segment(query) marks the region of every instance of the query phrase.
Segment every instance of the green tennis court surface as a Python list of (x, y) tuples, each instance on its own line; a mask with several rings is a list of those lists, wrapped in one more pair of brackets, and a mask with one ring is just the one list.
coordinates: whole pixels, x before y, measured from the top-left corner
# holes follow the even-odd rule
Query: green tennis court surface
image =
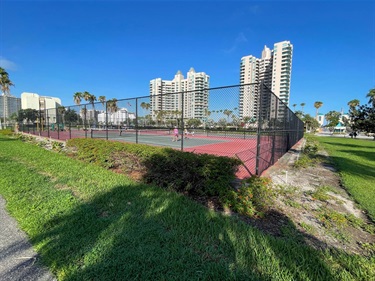
[[(197, 136), (188, 136), (187, 138), (181, 139), (181, 134), (178, 141), (172, 141), (173, 135), (168, 133), (170, 131), (160, 131), (156, 133), (154, 132), (140, 131), (137, 138), (136, 133), (124, 131), (120, 133), (117, 129), (117, 131), (108, 131), (108, 139), (119, 141), (132, 142), (136, 143), (138, 138), (138, 143), (160, 146), (166, 146), (174, 148), (181, 148), (181, 142), (183, 141), (184, 148), (207, 145), (212, 144), (229, 142), (229, 140), (221, 139), (204, 138)], [(93, 131), (93, 138), (106, 138), (106, 134), (100, 133)]]

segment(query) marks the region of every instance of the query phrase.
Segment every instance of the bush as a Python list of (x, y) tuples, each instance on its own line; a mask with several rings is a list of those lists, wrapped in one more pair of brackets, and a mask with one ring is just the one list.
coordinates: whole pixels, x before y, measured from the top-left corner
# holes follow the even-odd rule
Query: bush
[(253, 176), (243, 181), (241, 187), (236, 191), (232, 191), (230, 194), (227, 202), (233, 210), (241, 214), (253, 217), (254, 216), (263, 216), (264, 212), (267, 211), (272, 204), (272, 201), (275, 196), (273, 189), (272, 190), (271, 180), (268, 178)]
[(225, 195), (231, 187), (230, 186), (231, 182), (235, 179), (235, 174), (240, 163), (237, 159), (206, 154), (196, 154), (189, 152), (185, 152), (174, 150), (169, 148), (165, 148), (159, 152), (154, 154), (143, 162), (146, 169), (146, 173), (143, 180), (147, 183), (152, 183), (162, 187), (194, 195), (217, 196), (221, 197)]
[(319, 148), (318, 149), (318, 144), (317, 144), (313, 142), (307, 141), (306, 145), (305, 146), (303, 151), (305, 154), (314, 155), (316, 154)]
[(11, 129), (2, 129), (1, 131), (0, 129), (0, 134), (4, 135), (9, 136), (13, 135), (13, 133)]
[(120, 170), (124, 173), (131, 174), (137, 174), (140, 181), (191, 195), (215, 196), (224, 197), (229, 191), (231, 182), (235, 179), (235, 174), (239, 165), (241, 164), (240, 160), (233, 158), (223, 157), (206, 154), (197, 154), (166, 148), (157, 147), (140, 144), (134, 144), (92, 139), (72, 139), (67, 141), (67, 147), (75, 148), (75, 154), (77, 158), (86, 162), (91, 162), (106, 168)]

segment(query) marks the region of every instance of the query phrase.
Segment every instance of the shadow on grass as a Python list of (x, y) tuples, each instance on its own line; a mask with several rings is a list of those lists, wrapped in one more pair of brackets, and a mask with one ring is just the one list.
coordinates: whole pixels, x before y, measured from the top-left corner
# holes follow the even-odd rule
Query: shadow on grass
[(288, 240), (265, 235), (235, 218), (221, 215), (213, 212), (180, 195), (163, 192), (159, 189), (140, 186), (119, 186), (106, 193), (102, 193), (89, 202), (80, 204), (69, 213), (64, 215), (59, 215), (44, 223), (45, 232), (32, 238), (32, 243), (37, 245), (44, 261), (58, 275), (59, 279), (70, 280), (268, 280), (272, 279), (295, 280), (336, 280), (334, 275), (321, 259), (320, 253), (293, 239), (298, 232), (290, 221), (290, 233), (294, 233)]

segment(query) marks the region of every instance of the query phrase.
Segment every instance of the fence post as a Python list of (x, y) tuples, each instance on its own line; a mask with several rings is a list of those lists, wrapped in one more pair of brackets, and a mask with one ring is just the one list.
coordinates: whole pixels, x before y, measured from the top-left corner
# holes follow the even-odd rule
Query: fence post
[(84, 107), (84, 111), (83, 109), (84, 115), (84, 124), (85, 138), (87, 138), (87, 130), (86, 123), (87, 109), (85, 104)]
[(56, 127), (58, 134), (58, 139), (60, 139), (59, 135), (60, 129), (59, 123), (60, 125), (60, 123), (58, 110), (59, 109), (55, 108), (56, 122)]
[(108, 140), (108, 103), (107, 105), (108, 101), (106, 101), (105, 104), (105, 120), (106, 136), (106, 140)]
[(138, 98), (136, 98), (136, 115), (135, 122), (136, 138), (136, 142), (138, 145)]
[(256, 175), (259, 176), (260, 176), (259, 167), (260, 158), (261, 140), (261, 121), (262, 103), (263, 93), (263, 89), (262, 85), (259, 85), (261, 89), (260, 92), (259, 98), (259, 102), (258, 111), (259, 109), (258, 116), (257, 137), (257, 143), (256, 162)]
[(274, 164), (275, 162), (275, 150), (276, 136), (277, 126), (278, 114), (279, 106), (278, 108), (279, 103), (278, 99), (276, 99), (275, 104), (275, 116), (273, 130), (274, 130), (273, 137), (272, 152), (271, 159), (271, 163)]
[(48, 114), (48, 110), (46, 110), (47, 125), (48, 139), (50, 136), (50, 129), (49, 118), (50, 118)]
[(181, 114), (181, 151), (183, 151), (184, 145), (184, 92), (182, 92), (181, 95), (182, 99), (181, 97), (182, 102), (181, 103), (182, 107)]

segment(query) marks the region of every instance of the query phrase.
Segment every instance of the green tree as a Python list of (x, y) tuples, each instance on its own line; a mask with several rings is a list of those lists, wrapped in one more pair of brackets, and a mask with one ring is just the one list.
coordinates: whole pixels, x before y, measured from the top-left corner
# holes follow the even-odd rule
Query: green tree
[(370, 90), (369, 89), (369, 93), (365, 96), (368, 98), (369, 98), (369, 102), (367, 103), (372, 104), (373, 107), (375, 107), (375, 88)]
[(300, 119), (302, 120), (304, 115), (302, 111), (298, 110), (296, 112), (295, 110), (295, 115)]
[(194, 118), (187, 120), (186, 125), (191, 128), (196, 128), (202, 125), (202, 121), (199, 119)]
[(60, 120), (59, 116), (60, 117), (61, 116), (62, 123), (64, 124), (64, 115), (66, 111), (66, 108), (64, 106), (60, 106), (57, 108), (58, 116), (58, 122), (56, 123), (60, 123), (59, 119)]
[(304, 107), (306, 104), (304, 103), (302, 103), (300, 104), (302, 113), (303, 113)]
[(305, 114), (302, 120), (305, 123), (306, 131), (310, 131), (315, 132), (320, 126), (319, 122), (309, 114)]
[(326, 114), (325, 115), (325, 119), (326, 119), (328, 123), (327, 123), (326, 127), (328, 127), (331, 132), (333, 132), (335, 127), (338, 125), (340, 119), (341, 113), (336, 111), (330, 111)]
[(17, 117), (17, 121), (19, 122), (23, 122), (26, 118), (25, 110), (22, 109), (18, 111)]
[(65, 113), (65, 122), (72, 123), (76, 123), (78, 122), (80, 117), (79, 116), (75, 110), (73, 109), (68, 108)]
[(27, 122), (29, 122), (34, 123), (38, 117), (38, 111), (34, 109), (28, 108), (23, 111), (23, 118), (27, 120)]
[(219, 127), (226, 128), (227, 122), (225, 118), (220, 118), (222, 119), (219, 119), (217, 123)]
[(292, 106), (293, 106), (294, 111), (295, 111), (297, 104), (293, 104)]
[(369, 91), (366, 97), (370, 98), (368, 104), (363, 105), (359, 105), (359, 103), (351, 103), (349, 113), (351, 123), (350, 126), (353, 131), (363, 131), (369, 134), (371, 133), (374, 134), (374, 141), (375, 139), (375, 101), (374, 103), (375, 97), (375, 88)]

